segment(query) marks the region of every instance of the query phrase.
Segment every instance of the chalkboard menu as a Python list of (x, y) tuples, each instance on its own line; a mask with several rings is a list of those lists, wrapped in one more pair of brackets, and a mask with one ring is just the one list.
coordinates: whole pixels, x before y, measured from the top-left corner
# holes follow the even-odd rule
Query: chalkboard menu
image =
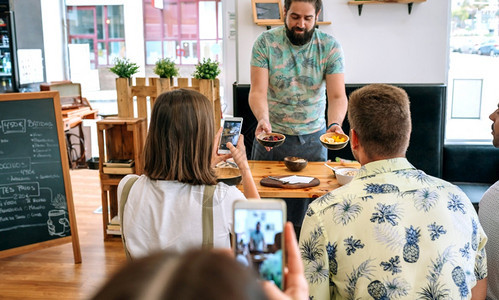
[[(10, 249), (22, 249), (11, 254), (23, 253), (22, 247), (30, 245), (29, 250), (33, 250), (33, 245), (39, 245), (43, 248), (47, 247), (43, 243), (47, 242), (51, 245), (73, 241), (76, 261), (79, 254), (79, 248), (74, 218), (74, 209), (72, 201), (72, 194), (69, 181), (69, 173), (62, 124), (58, 92), (41, 92), (39, 93), (10, 94), (0, 95), (0, 252)], [(72, 234), (76, 236), (76, 246), (75, 240)]]

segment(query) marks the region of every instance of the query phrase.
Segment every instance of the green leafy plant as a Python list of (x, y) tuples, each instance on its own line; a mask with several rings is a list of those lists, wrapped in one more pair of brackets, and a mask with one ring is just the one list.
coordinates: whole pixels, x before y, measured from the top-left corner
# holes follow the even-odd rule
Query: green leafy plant
[(156, 62), (154, 70), (153, 70), (155, 74), (156, 74), (162, 78), (171, 78), (179, 75), (179, 71), (174, 62), (169, 58), (163, 58), (165, 59), (160, 59)]
[(114, 66), (109, 69), (112, 72), (117, 75), (121, 78), (131, 78), (132, 75), (138, 72), (139, 66), (135, 63), (126, 58), (115, 58), (114, 61)]
[(221, 71), (219, 67), (219, 62), (217, 61), (212, 61), (210, 58), (206, 59), (206, 58), (199, 62), (196, 66), (195, 72), (191, 75), (195, 78), (198, 79), (214, 79), (219, 75)]

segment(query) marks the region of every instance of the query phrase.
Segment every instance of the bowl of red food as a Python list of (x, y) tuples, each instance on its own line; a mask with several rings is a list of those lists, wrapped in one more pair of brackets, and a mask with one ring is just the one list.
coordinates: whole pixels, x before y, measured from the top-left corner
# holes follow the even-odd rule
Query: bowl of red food
[(266, 147), (275, 147), (279, 146), (284, 143), (286, 137), (282, 134), (272, 132), (274, 133), (262, 133), (257, 136), (256, 139), (260, 144)]

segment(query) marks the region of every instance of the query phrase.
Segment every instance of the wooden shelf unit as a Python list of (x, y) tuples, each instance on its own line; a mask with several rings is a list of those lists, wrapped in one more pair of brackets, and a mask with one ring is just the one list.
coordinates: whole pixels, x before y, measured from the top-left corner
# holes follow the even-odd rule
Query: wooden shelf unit
[(349, 6), (350, 5), (357, 5), (358, 7), (358, 12), (359, 16), (361, 15), (363, 6), (365, 4), (407, 4), (408, 6), (408, 14), (411, 14), (413, 3), (419, 3), (426, 2), (426, 0), (388, 0), (384, 1), (380, 0), (366, 0), (364, 1), (348, 1)]
[(139, 175), (143, 173), (143, 162), (141, 156), (146, 136), (146, 118), (130, 118), (110, 117), (96, 122), (97, 126), (99, 153), (99, 170), (101, 186), (103, 226), (103, 234), (105, 240), (111, 237), (107, 232), (107, 227), (113, 217), (118, 214), (117, 188), (120, 181), (125, 175), (107, 174), (103, 172), (103, 163), (111, 159), (134, 159), (135, 163), (135, 174)]

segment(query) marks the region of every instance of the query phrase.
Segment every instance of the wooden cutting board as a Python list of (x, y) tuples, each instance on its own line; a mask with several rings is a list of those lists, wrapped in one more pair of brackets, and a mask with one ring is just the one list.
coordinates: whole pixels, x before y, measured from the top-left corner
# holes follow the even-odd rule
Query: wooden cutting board
[[(280, 188), (293, 189), (297, 189), (311, 187), (318, 186), (320, 183), (319, 179), (315, 177), (314, 178), (311, 182), (307, 183), (298, 183), (294, 184), (284, 183), (267, 177), (263, 177), (265, 178), (261, 179), (260, 184), (263, 186)], [(288, 177), (291, 175), (286, 175), (282, 176), (274, 176), (272, 177), (281, 178)]]

